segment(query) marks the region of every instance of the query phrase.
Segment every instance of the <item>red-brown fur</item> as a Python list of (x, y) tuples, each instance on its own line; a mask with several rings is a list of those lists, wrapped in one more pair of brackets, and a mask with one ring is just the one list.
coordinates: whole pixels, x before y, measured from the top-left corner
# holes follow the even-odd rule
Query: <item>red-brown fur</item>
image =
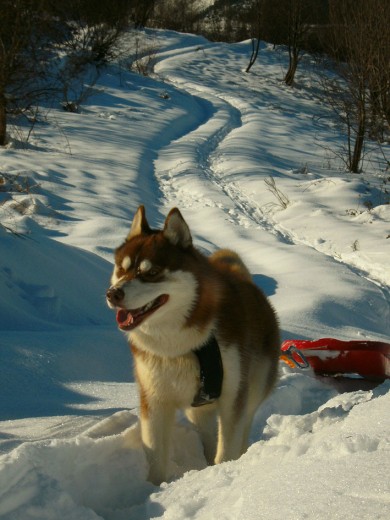
[[(124, 309), (141, 307), (161, 294), (168, 294), (168, 301), (128, 333), (135, 362), (135, 371), (140, 390), (141, 418), (141, 434), (150, 465), (150, 479), (157, 483), (167, 478), (167, 464), (169, 452), (168, 440), (171, 434), (175, 409), (183, 407), (204, 441), (206, 457), (210, 463), (237, 458), (245, 449), (253, 416), (261, 401), (269, 394), (276, 380), (280, 346), (278, 325), (275, 313), (264, 294), (256, 287), (247, 268), (237, 254), (229, 250), (220, 250), (208, 258), (194, 248), (188, 227), (177, 208), (170, 211), (162, 231), (151, 230), (146, 220), (144, 208), (140, 207), (135, 217), (127, 240), (116, 252), (112, 286), (108, 292), (109, 305)], [(190, 405), (200, 383), (198, 362), (194, 351), (206, 341), (210, 334), (214, 334), (219, 344), (224, 368), (224, 378), (221, 397), (213, 404), (194, 409)], [(214, 437), (210, 419), (214, 413), (218, 416), (219, 429), (218, 438)], [(144, 291), (152, 296), (143, 298)], [(142, 265), (148, 268), (143, 272)]]

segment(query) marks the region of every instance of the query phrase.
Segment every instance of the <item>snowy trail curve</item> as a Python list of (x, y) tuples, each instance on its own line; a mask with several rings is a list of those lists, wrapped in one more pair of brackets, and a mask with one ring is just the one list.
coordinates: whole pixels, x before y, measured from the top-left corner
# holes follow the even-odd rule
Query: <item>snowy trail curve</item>
[[(205, 86), (202, 81), (208, 49), (204, 49), (204, 55), (199, 59), (200, 47), (195, 47), (179, 57), (171, 50), (166, 58), (162, 57), (157, 69), (167, 82), (208, 104), (208, 118), (194, 130), (186, 134), (159, 151), (155, 166), (155, 172), (167, 201), (183, 207), (218, 207), (228, 215), (228, 220), (240, 227), (261, 229), (275, 236), (282, 242), (309, 248), (321, 255), (325, 255), (337, 263), (341, 262), (347, 265), (359, 279), (363, 278), (378, 287), (383, 299), (382, 307), (387, 308), (386, 316), (390, 318), (389, 300), (390, 296), (389, 286), (383, 280), (382, 271), (367, 271), (356, 258), (349, 255), (342, 255), (325, 241), (317, 238), (308, 239), (278, 221), (278, 207), (270, 193), (271, 202), (263, 202), (268, 192), (263, 182), (266, 177), (265, 172), (270, 176), (288, 175), (297, 178), (297, 174), (292, 174), (284, 157), (267, 165), (267, 156), (262, 157), (262, 142), (271, 126), (268, 121), (270, 103), (251, 99), (251, 93), (244, 81), (241, 87), (234, 81)], [(307, 119), (308, 126), (314, 122), (310, 113), (298, 113), (301, 120)], [(292, 151), (290, 164), (294, 164), (296, 150), (293, 142), (287, 143)], [(252, 193), (251, 186), (253, 180), (257, 181)], [(259, 191), (259, 178), (263, 184)], [(301, 95), (303, 105), (307, 100)], [(191, 183), (185, 182), (191, 176)], [(281, 149), (286, 145), (281, 142)]]
[[(240, 72), (246, 61), (247, 43), (231, 45), (207, 42), (201, 37), (157, 30), (162, 48), (158, 71), (169, 83), (146, 78), (109, 67), (99, 80), (99, 86), (78, 115), (53, 109), (69, 139), (73, 155), (61, 152), (52, 125), (36, 123), (33, 148), (10, 147), (0, 151), (2, 172), (42, 184), (42, 189), (28, 196), (33, 208), (52, 207), (55, 214), (13, 214), (33, 240), (20, 240), (0, 228), (0, 452), (0, 517), (5, 520), (149, 520), (153, 518), (180, 520), (219, 518), (249, 520), (277, 520), (288, 518), (362, 520), (387, 519), (389, 510), (390, 380), (369, 391), (365, 389), (341, 394), (308, 371), (293, 370), (281, 364), (281, 377), (274, 391), (255, 416), (249, 451), (238, 460), (207, 468), (198, 434), (178, 417), (170, 460), (171, 480), (157, 489), (146, 481), (148, 471), (137, 418), (139, 398), (133, 378), (129, 348), (103, 298), (112, 270), (113, 250), (128, 233), (129, 221), (140, 203), (145, 205), (151, 227), (160, 228), (169, 205), (178, 204), (189, 224), (196, 244), (207, 253), (226, 246), (239, 252), (278, 313), (283, 339), (327, 337), (390, 340), (388, 300), (380, 287), (364, 278), (357, 267), (369, 267), (385, 278), (390, 216), (390, 205), (378, 204), (374, 196), (383, 194), (373, 172), (356, 177), (321, 169), (321, 157), (313, 143), (313, 118), (319, 110), (308, 74), (296, 89), (286, 89), (279, 83), (282, 53), (262, 44), (259, 61), (249, 76)], [(271, 174), (291, 202), (286, 209), (270, 208), (272, 197), (263, 183)], [(329, 126), (323, 132), (330, 142), (334, 135)], [(13, 193), (16, 201), (25, 195)], [(369, 212), (364, 203), (373, 203)]]
[[(159, 151), (155, 164), (155, 174), (168, 204), (178, 204), (182, 207), (204, 206), (217, 207), (227, 213), (229, 221), (239, 226), (261, 228), (274, 235), (284, 242), (293, 243), (287, 234), (279, 230), (266, 217), (263, 209), (240, 188), (240, 183), (226, 178), (220, 165), (221, 159), (224, 155), (223, 144), (235, 130), (243, 127), (243, 114), (250, 110), (250, 105), (235, 97), (221, 93), (215, 90), (206, 88), (199, 84), (183, 81), (167, 73), (164, 80), (179, 90), (183, 90), (199, 103), (203, 102), (207, 116), (205, 121), (201, 121), (198, 127), (170, 143)], [(198, 190), (194, 190), (194, 182), (198, 182)], [(190, 177), (191, 183), (185, 181)]]

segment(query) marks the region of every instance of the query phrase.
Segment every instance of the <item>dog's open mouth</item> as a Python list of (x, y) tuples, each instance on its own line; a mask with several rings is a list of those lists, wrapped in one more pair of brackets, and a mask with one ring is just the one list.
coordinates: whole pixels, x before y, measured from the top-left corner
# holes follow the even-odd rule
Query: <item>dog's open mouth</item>
[(128, 331), (133, 329), (139, 325), (143, 321), (168, 301), (169, 295), (163, 294), (151, 302), (142, 307), (135, 309), (118, 309), (117, 312), (116, 318), (118, 325), (121, 330)]

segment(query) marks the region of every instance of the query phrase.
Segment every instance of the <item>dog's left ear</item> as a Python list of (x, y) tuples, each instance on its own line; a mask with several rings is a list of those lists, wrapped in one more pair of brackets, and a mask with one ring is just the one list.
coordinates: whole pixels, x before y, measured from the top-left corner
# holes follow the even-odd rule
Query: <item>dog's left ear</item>
[(140, 205), (133, 219), (130, 231), (126, 239), (129, 240), (135, 236), (143, 234), (148, 234), (151, 230), (148, 223), (146, 219), (145, 209), (143, 205)]
[(173, 208), (169, 213), (166, 219), (163, 234), (173, 245), (179, 245), (185, 248), (192, 246), (192, 238), (189, 227), (182, 216), (180, 212), (177, 208)]

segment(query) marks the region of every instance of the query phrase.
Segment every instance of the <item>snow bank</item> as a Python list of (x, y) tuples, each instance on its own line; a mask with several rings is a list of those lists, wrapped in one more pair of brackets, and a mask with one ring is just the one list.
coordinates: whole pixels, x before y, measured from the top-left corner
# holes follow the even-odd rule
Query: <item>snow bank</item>
[[(226, 518), (248, 520), (259, 518), (259, 512), (268, 519), (297, 518), (304, 515), (312, 519), (333, 518), (358, 519), (387, 518), (390, 494), (388, 487), (390, 427), (390, 415), (382, 413), (390, 406), (390, 383), (385, 383), (372, 391), (360, 391), (335, 395), (317, 408), (319, 398), (324, 396), (324, 389), (310, 377), (285, 371), (278, 389), (267, 404), (268, 409), (280, 409), (280, 403), (284, 402), (283, 414), (271, 414), (267, 420), (262, 440), (255, 442), (240, 460), (207, 468), (196, 433), (184, 424), (176, 427), (171, 465), (173, 482), (163, 485), (160, 491), (146, 481), (147, 465), (140, 441), (137, 419), (131, 412), (119, 412), (100, 422), (82, 434), (68, 440), (26, 443), (0, 458), (0, 515), (10, 520), (48, 519), (61, 518), (71, 520), (101, 518), (108, 520), (162, 518), (169, 520)], [(300, 414), (305, 409), (315, 411)]]
[(359, 393), (335, 398), (324, 405), (316, 412), (302, 416), (271, 416), (266, 432), (270, 439), (254, 444), (239, 462), (229, 463), (203, 470), (201, 480), (196, 473), (191, 473), (152, 497), (151, 513), (164, 511), (163, 518), (169, 520), (182, 518), (211, 519), (216, 518), (255, 520), (262, 518), (280, 520), (284, 518), (307, 518), (314, 519), (333, 518), (358, 519), (387, 518), (389, 493), (387, 479), (389, 468), (388, 449), (390, 420), (383, 417), (383, 405), (389, 406), (388, 384), (375, 399), (366, 393)]
[[(133, 510), (137, 510), (155, 488), (146, 481), (148, 469), (141, 443), (137, 419), (131, 412), (119, 412), (94, 426), (81, 435), (69, 440), (54, 440), (46, 442), (25, 443), (0, 459), (0, 517), (5, 517), (10, 520), (22, 519), (27, 520), (35, 518), (46, 519), (61, 518), (74, 520), (83, 518), (123, 518)], [(206, 465), (199, 440), (194, 432), (182, 426), (176, 429), (174, 442), (175, 450), (171, 462), (171, 472), (177, 477), (190, 468), (202, 469)]]
[(25, 238), (18, 238), (6, 232), (0, 227), (0, 234), (2, 249), (0, 260), (0, 281), (2, 289), (0, 295), (0, 330), (51, 330), (65, 326), (89, 326), (111, 323), (111, 315), (106, 307), (103, 290), (96, 282), (100, 280), (108, 282), (111, 272), (111, 265), (100, 257), (73, 246), (65, 245), (45, 236), (31, 219), (25, 226)]
[[(384, 190), (386, 175), (375, 168), (355, 178), (338, 170), (316, 145), (316, 138), (332, 147), (340, 139), (314, 96), (315, 83), (303, 61), (298, 73), (299, 89), (287, 89), (280, 84), (280, 62), (284, 54), (264, 45), (251, 74), (243, 75), (249, 46), (212, 43), (196, 36), (157, 31), (159, 54), (155, 78), (142, 78), (112, 67), (102, 74), (94, 94), (78, 115), (54, 110), (55, 122), (36, 122), (29, 147), (0, 149), (0, 170), (16, 178), (26, 175), (37, 187), (28, 196), (14, 193), (12, 202), (0, 195), (1, 221), (27, 235), (23, 239), (0, 230), (0, 517), (6, 520), (60, 520), (233, 519), (385, 519), (389, 510), (389, 382), (372, 389), (339, 394), (326, 380), (319, 381), (310, 373), (283, 369), (276, 390), (255, 416), (249, 451), (239, 460), (207, 468), (197, 435), (179, 416), (170, 463), (171, 481), (157, 489), (146, 481), (147, 467), (140, 440), (137, 418), (138, 399), (128, 348), (105, 301), (114, 248), (122, 242), (138, 204), (145, 203), (152, 227), (160, 226), (169, 207), (178, 205), (192, 229), (195, 243), (206, 253), (225, 246), (238, 250), (279, 314), (284, 339), (335, 336), (341, 339), (390, 340), (389, 244), (389, 213)], [(263, 182), (271, 175), (289, 203), (282, 207)]]

